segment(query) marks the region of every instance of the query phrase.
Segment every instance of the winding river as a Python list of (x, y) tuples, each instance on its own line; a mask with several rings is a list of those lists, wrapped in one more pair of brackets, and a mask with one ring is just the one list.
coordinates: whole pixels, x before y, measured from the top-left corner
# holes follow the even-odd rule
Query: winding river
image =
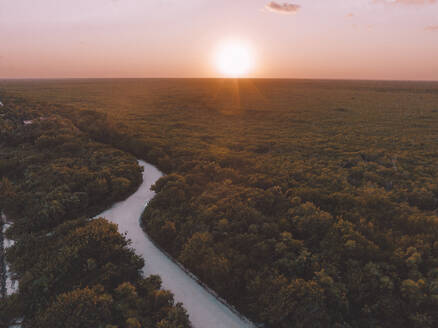
[(187, 273), (158, 248), (152, 242), (142, 229), (140, 225), (140, 217), (147, 204), (154, 196), (154, 192), (149, 188), (163, 175), (157, 168), (143, 161), (139, 161), (139, 165), (144, 168), (143, 177), (143, 182), (137, 191), (124, 201), (115, 204), (109, 209), (96, 217), (104, 217), (108, 220), (117, 224), (121, 233), (126, 232), (128, 238), (132, 240), (132, 246), (145, 260), (145, 266), (142, 273), (146, 276), (153, 274), (160, 275), (163, 283), (163, 288), (170, 290), (174, 295), (176, 301), (182, 302), (189, 315), (194, 328), (255, 328), (253, 324), (221, 301), (213, 294), (199, 284), (194, 277)]

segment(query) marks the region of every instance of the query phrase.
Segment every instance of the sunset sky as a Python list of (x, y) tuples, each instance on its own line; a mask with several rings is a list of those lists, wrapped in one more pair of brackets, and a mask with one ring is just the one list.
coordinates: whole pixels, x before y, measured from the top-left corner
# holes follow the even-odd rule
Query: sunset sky
[(438, 0), (300, 0), (271, 2), (263, 0), (7, 0), (0, 0), (0, 78), (99, 77), (216, 77), (222, 75), (214, 58), (221, 44), (232, 41), (250, 49), (253, 65), (247, 77), (382, 79), (438, 80)]

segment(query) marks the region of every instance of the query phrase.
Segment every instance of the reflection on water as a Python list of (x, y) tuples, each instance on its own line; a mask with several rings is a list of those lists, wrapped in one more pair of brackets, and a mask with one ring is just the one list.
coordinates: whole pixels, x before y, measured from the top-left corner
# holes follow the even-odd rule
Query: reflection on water
[[(18, 281), (14, 279), (10, 270), (9, 265), (3, 258), (4, 262), (0, 264), (2, 265), (4, 264), (5, 275), (4, 280), (5, 286), (5, 295), (11, 295), (18, 291)], [(1, 220), (3, 223), (2, 228), (2, 232), (3, 240), (2, 238), (4, 254), (6, 249), (14, 245), (14, 241), (6, 237), (5, 233), (9, 228), (11, 224), (7, 220), (6, 216), (2, 211), (1, 216)], [(1, 292), (0, 295), (1, 297)]]
[(118, 224), (120, 233), (127, 232), (127, 237), (132, 240), (132, 246), (145, 260), (144, 274), (147, 276), (151, 274), (159, 274), (163, 282), (163, 288), (170, 290), (175, 296), (176, 301), (182, 302), (189, 314), (191, 322), (195, 328), (227, 328), (254, 327), (254, 325), (235, 313), (200, 285), (188, 274), (156, 247), (140, 227), (140, 217), (149, 200), (153, 199), (154, 193), (150, 188), (163, 174), (155, 167), (143, 161), (138, 162), (144, 168), (142, 184), (138, 190), (126, 200), (118, 203), (108, 210), (97, 216), (104, 217), (110, 221)]

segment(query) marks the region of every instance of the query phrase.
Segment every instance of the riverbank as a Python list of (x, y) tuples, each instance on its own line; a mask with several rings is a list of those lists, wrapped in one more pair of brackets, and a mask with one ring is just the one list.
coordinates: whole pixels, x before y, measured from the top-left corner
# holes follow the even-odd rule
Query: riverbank
[[(258, 327), (261, 325), (256, 325), (238, 311), (237, 308), (228, 303), (226, 300), (219, 296), (216, 292), (203, 282), (203, 281), (190, 271), (182, 264), (171, 256), (171, 255), (158, 244), (148, 237), (154, 245), (157, 248), (170, 260), (176, 265), (185, 273), (189, 276), (200, 285), (218, 301), (228, 308), (230, 310), (241, 319), (249, 325), (248, 327)], [(140, 226), (144, 229), (143, 225), (140, 220)], [(144, 230), (145, 234), (148, 233)]]
[(143, 182), (137, 191), (124, 201), (115, 204), (109, 209), (95, 217), (103, 217), (112, 222), (118, 224), (120, 233), (126, 232), (128, 237), (132, 242), (131, 246), (135, 249), (136, 253), (144, 258), (146, 262), (142, 272), (146, 277), (152, 274), (161, 276), (164, 289), (170, 290), (174, 295), (176, 301), (182, 302), (189, 315), (194, 328), (252, 328), (256, 326), (241, 315), (200, 281), (180, 264), (156, 246), (142, 229), (140, 225), (140, 218), (149, 201), (154, 197), (155, 193), (149, 189), (163, 174), (155, 167), (143, 161), (138, 162), (144, 168), (143, 175)]

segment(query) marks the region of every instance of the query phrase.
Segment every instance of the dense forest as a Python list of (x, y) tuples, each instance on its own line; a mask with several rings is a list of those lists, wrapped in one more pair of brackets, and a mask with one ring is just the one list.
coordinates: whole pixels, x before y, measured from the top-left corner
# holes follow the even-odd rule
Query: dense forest
[(72, 119), (78, 127), (97, 140), (110, 144), (151, 162), (167, 173), (153, 188), (158, 194), (150, 203), (142, 218), (144, 227), (154, 240), (223, 297), (256, 322), (269, 327), (395, 327), (437, 327), (438, 317), (438, 83), (328, 81), (234, 80), (85, 80), (59, 82), (53, 81), (5, 82), (0, 85), (7, 94), (22, 96), (39, 103), (46, 102), (47, 110)]
[[(117, 226), (102, 218), (91, 220), (85, 218), (95, 215), (116, 201), (124, 199), (138, 187), (142, 179), (141, 170), (134, 157), (109, 146), (95, 141), (71, 121), (44, 106), (18, 98), (1, 96), (4, 106), (0, 107), (0, 208), (14, 225), (5, 233), (16, 242), (13, 247), (7, 249), (6, 256), (15, 278), (19, 280), (19, 292), (0, 300), (0, 327), (7, 327), (20, 318), (24, 318), (22, 327), (124, 327), (128, 328), (151, 327), (190, 327), (188, 317), (181, 304), (175, 304), (172, 293), (162, 289), (159, 276), (142, 277), (143, 259), (137, 256), (131, 248), (129, 240), (117, 231)], [(87, 111), (76, 115), (78, 123), (82, 117), (88, 117)]]

